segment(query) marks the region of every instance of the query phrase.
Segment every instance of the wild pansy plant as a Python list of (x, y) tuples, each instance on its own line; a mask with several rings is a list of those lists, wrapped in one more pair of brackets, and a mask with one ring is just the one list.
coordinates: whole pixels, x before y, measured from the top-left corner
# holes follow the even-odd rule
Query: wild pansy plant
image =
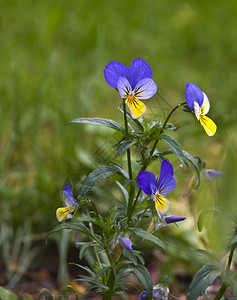
[[(108, 127), (116, 131), (121, 139), (117, 142), (114, 158), (121, 156), (126, 152), (126, 166), (119, 164), (115, 161), (108, 163), (93, 170), (82, 182), (76, 202), (69, 187), (66, 183), (63, 194), (67, 207), (57, 209), (58, 222), (65, 220), (50, 232), (54, 232), (64, 229), (71, 229), (80, 232), (79, 255), (80, 260), (90, 252), (90, 259), (87, 266), (75, 264), (89, 273), (76, 280), (89, 282), (92, 289), (103, 295), (103, 299), (108, 300), (114, 295), (127, 291), (130, 283), (128, 278), (133, 272), (144, 290), (139, 299), (151, 299), (158, 296), (165, 291), (165, 298), (168, 294), (168, 289), (153, 288), (151, 277), (146, 267), (139, 239), (146, 240), (153, 243), (165, 252), (165, 245), (154, 232), (170, 224), (184, 221), (186, 217), (166, 216), (172, 202), (164, 197), (176, 188), (173, 165), (179, 164), (189, 169), (196, 174), (195, 184), (191, 187), (197, 189), (202, 178), (199, 173), (204, 169), (200, 167), (199, 158), (193, 156), (181, 148), (181, 146), (169, 133), (173, 131), (177, 132), (177, 127), (172, 124), (168, 123), (174, 112), (187, 102), (179, 103), (170, 111), (164, 121), (156, 119), (150, 121), (145, 117), (146, 106), (141, 100), (149, 99), (157, 93), (157, 86), (152, 77), (152, 70), (149, 63), (137, 57), (131, 64), (129, 68), (119, 62), (113, 61), (106, 65), (104, 72), (105, 79), (109, 85), (117, 90), (122, 100), (122, 108), (118, 108), (123, 115), (124, 123), (120, 124), (112, 119), (82, 117), (71, 121), (70, 124), (88, 124)], [(216, 129), (212, 122), (205, 115), (209, 108), (206, 95), (194, 84), (187, 84), (185, 96), (190, 109), (194, 112), (206, 131), (210, 135), (214, 134)], [(112, 207), (108, 212), (100, 211), (103, 198), (98, 194), (93, 201), (89, 196), (98, 183), (116, 175), (117, 188), (121, 190), (123, 198), (113, 200), (111, 195)], [(154, 167), (161, 162), (160, 175), (158, 179), (154, 173), (145, 170)], [(200, 295), (204, 292), (203, 285), (199, 286)], [(150, 230), (151, 222), (155, 223), (154, 230)], [(80, 199), (89, 199), (82, 204)], [(161, 152), (158, 144), (163, 144)], [(132, 155), (136, 156), (134, 160), (130, 159)], [(74, 213), (71, 219), (66, 218)], [(95, 259), (91, 264), (91, 257)]]

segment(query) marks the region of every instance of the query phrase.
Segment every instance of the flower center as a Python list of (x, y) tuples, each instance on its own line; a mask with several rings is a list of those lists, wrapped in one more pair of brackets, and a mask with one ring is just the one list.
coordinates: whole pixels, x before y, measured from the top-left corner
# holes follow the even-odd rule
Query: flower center
[(132, 94), (128, 96), (127, 101), (128, 105), (130, 106), (134, 105), (135, 108), (138, 108), (139, 106), (139, 104), (136, 97)]

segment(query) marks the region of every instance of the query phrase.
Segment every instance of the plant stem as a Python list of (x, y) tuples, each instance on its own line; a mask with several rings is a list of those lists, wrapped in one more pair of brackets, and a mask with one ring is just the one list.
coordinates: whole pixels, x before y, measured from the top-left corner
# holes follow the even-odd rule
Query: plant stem
[[(130, 149), (127, 149), (127, 157), (128, 167), (129, 179), (132, 180), (132, 171), (131, 160)], [(126, 105), (125, 101), (123, 99), (123, 103), (124, 117), (125, 126), (126, 134), (126, 139), (128, 136), (128, 124), (127, 120)]]
[[(132, 169), (131, 158), (130, 149), (127, 149), (127, 158), (128, 168), (129, 178), (131, 182), (130, 183), (130, 188), (128, 204), (127, 209), (127, 215), (130, 216), (132, 211), (133, 203), (134, 194), (135, 190), (134, 185), (132, 181), (133, 181)], [(127, 119), (126, 104), (124, 100), (123, 99), (123, 104), (124, 118), (126, 134), (126, 139), (128, 136), (128, 123)]]
[[(180, 107), (186, 104), (186, 102), (182, 102), (184, 103), (179, 104), (173, 108), (167, 117), (161, 129), (160, 134), (162, 134), (170, 118), (175, 111)], [(149, 157), (151, 157), (152, 156), (154, 152), (156, 147), (159, 140), (159, 137), (155, 142), (150, 153)]]
[[(173, 113), (180, 107), (186, 104), (186, 102), (182, 102), (184, 103), (179, 104), (173, 108), (167, 117), (161, 129), (160, 134), (162, 134), (165, 128), (165, 127)], [(132, 210), (127, 210), (129, 211), (127, 223), (129, 223), (130, 220), (132, 216), (132, 214), (138, 200), (138, 198), (141, 192), (141, 189), (139, 189), (137, 196), (135, 200), (131, 209)], [(154, 152), (156, 147), (159, 140), (159, 137), (155, 142), (149, 155), (148, 162), (152, 156)], [(138, 174), (142, 171), (145, 171), (148, 165), (145, 161)], [(124, 113), (126, 113), (126, 107), (124, 107)], [(125, 130), (126, 128), (126, 122), (125, 124)], [(125, 105), (125, 102), (124, 103)], [(130, 202), (130, 199), (129, 200)]]
[[(231, 248), (229, 256), (227, 265), (226, 270), (226, 271), (227, 277), (230, 271), (230, 268), (234, 252), (235, 248), (237, 244), (237, 242), (233, 244)], [(213, 299), (216, 300), (222, 299), (221, 298), (228, 286), (225, 282), (223, 282), (221, 287), (218, 292), (215, 298)], [(234, 236), (236, 236), (237, 234), (237, 223), (236, 226)]]

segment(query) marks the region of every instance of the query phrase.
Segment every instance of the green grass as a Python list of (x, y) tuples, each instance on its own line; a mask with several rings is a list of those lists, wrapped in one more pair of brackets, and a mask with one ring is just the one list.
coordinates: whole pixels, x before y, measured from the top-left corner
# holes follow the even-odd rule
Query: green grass
[[(136, 56), (145, 59), (152, 66), (154, 79), (157, 83), (159, 93), (173, 106), (184, 101), (185, 82), (195, 82), (207, 94), (211, 103), (210, 116), (217, 122), (218, 130), (214, 138), (208, 138), (200, 126), (195, 126), (192, 117), (179, 110), (171, 121), (183, 127), (175, 135), (186, 150), (194, 155), (201, 154), (207, 162), (207, 168), (221, 169), (226, 155), (226, 145), (236, 140), (236, 101), (237, 87), (236, 83), (237, 47), (236, 35), (237, 21), (236, 1), (173, 1), (169, 0), (153, 1), (141, 0), (131, 1), (97, 1), (93, 0), (71, 1), (20, 1), (6, 0), (0, 2), (0, 104), (0, 136), (0, 198), (1, 220), (9, 222), (16, 227), (26, 220), (31, 222), (35, 232), (49, 231), (56, 224), (55, 211), (62, 202), (62, 192), (65, 182), (72, 182), (76, 193), (80, 186), (80, 181), (93, 167), (93, 153), (110, 138), (114, 131), (80, 125), (64, 125), (69, 121), (78, 117), (97, 117), (112, 118), (122, 123), (122, 115), (117, 109), (121, 102), (118, 94), (108, 86), (103, 77), (104, 66), (112, 60), (120, 61), (128, 66)], [(163, 121), (165, 117), (160, 108), (167, 109), (167, 104), (157, 95), (148, 104)], [(185, 186), (177, 190), (175, 196), (190, 215), (189, 206), (181, 196)], [(186, 184), (189, 178), (183, 174), (178, 182)], [(197, 238), (189, 235), (187, 239)], [(178, 202), (174, 200), (178, 209)]]

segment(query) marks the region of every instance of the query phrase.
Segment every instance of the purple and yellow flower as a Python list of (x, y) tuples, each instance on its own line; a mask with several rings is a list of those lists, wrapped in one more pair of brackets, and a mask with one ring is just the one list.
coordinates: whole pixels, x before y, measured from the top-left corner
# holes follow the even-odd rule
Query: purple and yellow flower
[[(152, 299), (155, 300), (168, 300), (169, 290), (170, 289), (166, 286), (161, 284), (157, 284), (159, 285), (153, 286), (152, 295)], [(144, 291), (139, 295), (138, 300), (148, 300), (147, 292), (145, 291)]]
[(215, 123), (208, 117), (206, 115), (208, 112), (210, 108), (210, 104), (207, 95), (203, 92), (201, 90), (196, 84), (192, 83), (186, 83), (185, 98), (190, 110), (194, 112), (196, 117), (200, 122), (204, 129), (207, 134), (207, 135), (212, 136), (215, 134), (217, 127)]
[(171, 163), (164, 159), (161, 164), (160, 176), (158, 180), (155, 175), (155, 174), (151, 172), (145, 171), (139, 172), (137, 180), (139, 185), (143, 192), (147, 195), (152, 195), (155, 203), (155, 207), (160, 218), (168, 212), (170, 205), (170, 201), (163, 197), (175, 189), (176, 185), (176, 181), (173, 176), (174, 172), (173, 171), (173, 167)]
[(117, 61), (113, 61), (106, 65), (104, 71), (104, 75), (107, 82), (110, 86), (118, 90), (122, 99), (124, 99), (129, 108), (132, 118), (136, 119), (143, 115), (146, 111), (146, 106), (141, 100), (150, 98), (156, 94), (157, 90), (157, 86), (152, 79), (152, 70), (149, 64), (145, 61), (139, 58), (137, 58), (131, 63), (130, 68)]
[(63, 221), (66, 217), (69, 218), (73, 217), (71, 213), (76, 209), (76, 203), (71, 190), (67, 182), (64, 188), (63, 195), (64, 202), (65, 200), (66, 207), (61, 207), (56, 210), (56, 216), (59, 222)]

